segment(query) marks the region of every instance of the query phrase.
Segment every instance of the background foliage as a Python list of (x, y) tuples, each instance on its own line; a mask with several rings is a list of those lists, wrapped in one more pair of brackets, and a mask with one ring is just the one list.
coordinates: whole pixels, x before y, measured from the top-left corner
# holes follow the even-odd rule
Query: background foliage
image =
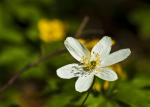
[[(41, 57), (62, 47), (64, 38), (68, 36), (74, 36), (84, 16), (89, 16), (90, 20), (86, 26), (81, 36), (83, 40), (93, 41), (92, 40), (99, 39), (104, 35), (110, 35), (115, 41), (114, 50), (117, 49), (129, 47), (133, 53), (125, 62), (121, 63), (121, 70), (119, 76), (119, 80), (115, 82), (107, 83), (101, 80), (97, 79), (97, 84), (91, 93), (84, 107), (150, 107), (150, 82), (149, 80), (150, 72), (150, 7), (149, 0), (76, 0), (5, 0), (1, 0), (0, 3), (0, 87), (7, 83), (10, 78), (17, 73), (19, 69)], [(56, 74), (56, 69), (64, 65), (75, 61), (70, 54), (65, 52), (65, 53), (52, 57), (51, 57), (37, 66), (30, 69), (21, 74), (17, 81), (7, 89), (0, 93), (0, 107), (79, 107), (84, 98), (87, 93), (79, 93), (75, 91), (74, 86), (75, 79), (65, 80), (60, 79)], [(47, 38), (47, 40), (40, 38), (42, 37)]]

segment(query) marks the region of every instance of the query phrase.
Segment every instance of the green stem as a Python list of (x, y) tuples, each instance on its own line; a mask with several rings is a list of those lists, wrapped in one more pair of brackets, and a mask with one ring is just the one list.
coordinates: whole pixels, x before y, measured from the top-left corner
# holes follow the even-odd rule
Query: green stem
[(88, 91), (86, 96), (82, 102), (80, 107), (84, 107), (83, 106), (87, 100), (93, 87), (95, 81), (95, 77), (94, 79), (90, 89)]
[(91, 91), (88, 91), (86, 96), (81, 104), (81, 106), (79, 107), (82, 107), (85, 103), (89, 96), (90, 92)]

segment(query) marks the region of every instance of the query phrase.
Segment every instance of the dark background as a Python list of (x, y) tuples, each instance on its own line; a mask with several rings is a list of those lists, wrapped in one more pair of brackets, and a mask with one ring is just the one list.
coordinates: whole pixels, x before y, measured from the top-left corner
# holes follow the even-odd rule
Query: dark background
[[(121, 77), (118, 81), (109, 83), (109, 87), (105, 91), (103, 88), (104, 81), (98, 79), (101, 90), (93, 90), (84, 107), (150, 107), (150, 83), (149, 79), (150, 73), (150, 4), (149, 0), (73, 0), (2, 0), (0, 2), (0, 87), (2, 88), (7, 82), (11, 78), (25, 66), (35, 61), (43, 55), (43, 47), (44, 49), (44, 55), (55, 51), (63, 46), (63, 39), (46, 43), (40, 39), (40, 31), (38, 27), (39, 20), (46, 19), (50, 21), (57, 19), (64, 23), (65, 29), (64, 38), (68, 36), (74, 36), (84, 17), (88, 15), (89, 20), (82, 33), (80, 36), (84, 39), (100, 39), (103, 35), (111, 36), (115, 42), (114, 50), (117, 50), (121, 48), (130, 48), (132, 53), (128, 59), (120, 65), (127, 77), (125, 79)], [(68, 52), (67, 53), (59, 54), (54, 57), (50, 57), (46, 60), (42, 61), (38, 66), (25, 70), (12, 85), (0, 92), (0, 107), (79, 107), (86, 93), (79, 93), (75, 91), (74, 84), (76, 79), (64, 80), (59, 78), (56, 74), (56, 69), (62, 66), (75, 61)]]

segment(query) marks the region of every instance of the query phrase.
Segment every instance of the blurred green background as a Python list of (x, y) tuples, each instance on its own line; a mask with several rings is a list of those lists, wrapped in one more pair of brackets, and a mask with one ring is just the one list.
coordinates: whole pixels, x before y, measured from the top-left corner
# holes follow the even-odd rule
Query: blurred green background
[[(84, 106), (87, 107), (150, 107), (150, 82), (149, 78), (150, 74), (150, 0), (0, 0), (0, 87), (3, 87), (12, 76), (16, 74), (20, 69), (36, 60), (40, 57), (45, 55), (58, 49), (64, 47), (63, 42), (65, 37), (70, 36), (74, 36), (81, 22), (86, 15), (90, 19), (84, 29), (81, 36), (83, 40), (99, 39), (105, 35), (111, 36), (115, 42), (113, 49), (130, 48), (132, 52), (131, 56), (124, 62), (120, 64), (119, 80), (110, 83), (97, 79), (97, 82)], [(76, 92), (74, 86), (76, 78), (67, 80), (60, 79), (56, 74), (56, 69), (64, 65), (71, 63), (75, 61), (67, 51), (62, 54), (59, 54), (44, 61), (37, 66), (31, 68), (22, 73), (16, 81), (4, 91), (0, 93), (0, 107), (79, 107), (87, 93), (80, 93)]]

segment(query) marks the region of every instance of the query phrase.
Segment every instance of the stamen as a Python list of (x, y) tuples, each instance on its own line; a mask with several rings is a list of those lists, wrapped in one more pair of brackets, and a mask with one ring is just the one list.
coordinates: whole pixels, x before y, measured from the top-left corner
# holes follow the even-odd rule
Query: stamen
[[(92, 59), (88, 56), (84, 56), (82, 59), (81, 63), (78, 65), (81, 66), (82, 69), (80, 69), (82, 71), (83, 70), (89, 73), (90, 73), (94, 70), (93, 69), (97, 68), (96, 67), (100, 62), (99, 63), (100, 59), (100, 55), (96, 53), (93, 52), (94, 55), (95, 53), (95, 57), (91, 62), (90, 59)], [(79, 68), (77, 69), (79, 70)]]
[(87, 71), (88, 72), (92, 72), (93, 68), (94, 70), (97, 64), (96, 65), (96, 61), (92, 61), (90, 62), (86, 63), (88, 64), (83, 64), (83, 70)]

